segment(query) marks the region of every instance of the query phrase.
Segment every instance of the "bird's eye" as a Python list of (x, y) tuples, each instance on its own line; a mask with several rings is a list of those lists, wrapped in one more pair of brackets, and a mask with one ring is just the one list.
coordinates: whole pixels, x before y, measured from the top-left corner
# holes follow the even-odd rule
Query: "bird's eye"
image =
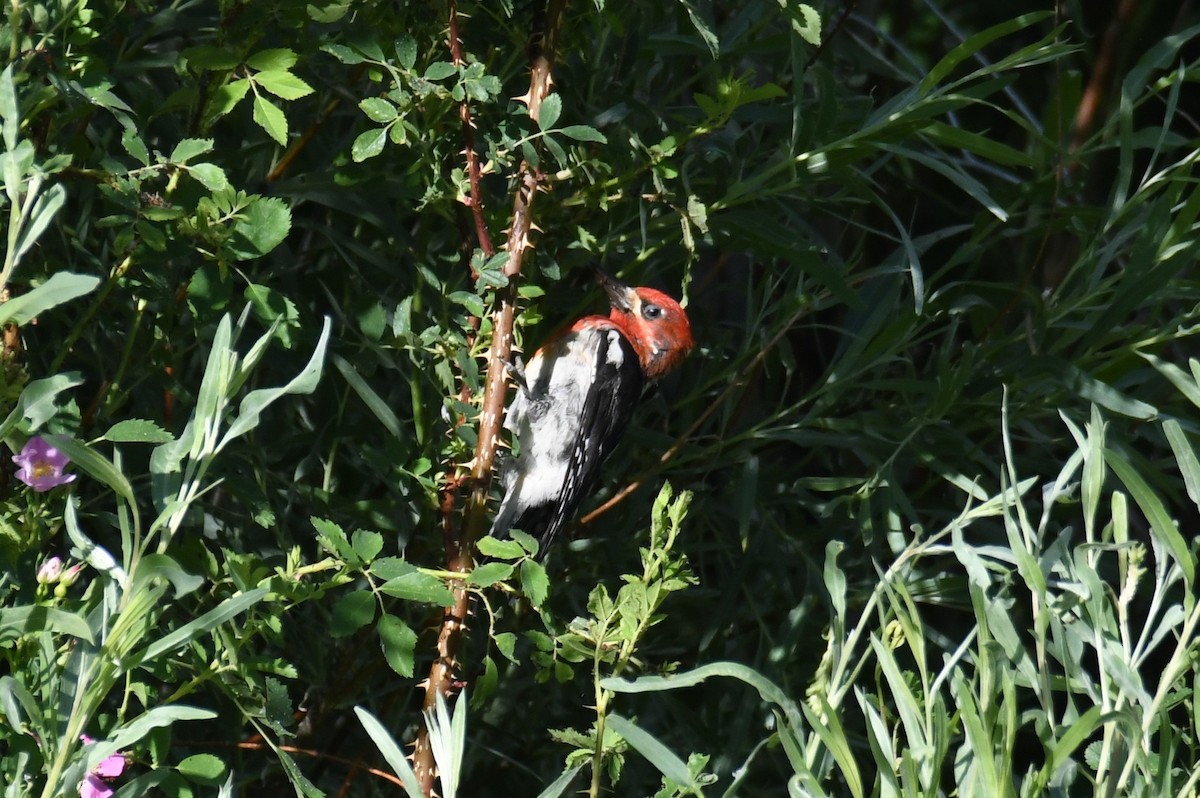
[(650, 304), (643, 305), (642, 314), (645, 318), (652, 320), (657, 319), (662, 316), (663, 310), (658, 305)]

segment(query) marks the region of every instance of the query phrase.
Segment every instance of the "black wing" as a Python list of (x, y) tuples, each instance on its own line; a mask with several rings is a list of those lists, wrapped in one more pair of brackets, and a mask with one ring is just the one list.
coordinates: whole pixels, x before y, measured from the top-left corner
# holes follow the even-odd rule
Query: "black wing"
[(596, 338), (593, 390), (588, 391), (581, 413), (580, 424), (571, 454), (561, 497), (540, 536), (540, 553), (544, 554), (555, 535), (570, 522), (579, 506), (595, 486), (602, 464), (621, 439), (642, 393), (644, 379), (637, 355), (629, 341), (617, 330), (610, 328)]

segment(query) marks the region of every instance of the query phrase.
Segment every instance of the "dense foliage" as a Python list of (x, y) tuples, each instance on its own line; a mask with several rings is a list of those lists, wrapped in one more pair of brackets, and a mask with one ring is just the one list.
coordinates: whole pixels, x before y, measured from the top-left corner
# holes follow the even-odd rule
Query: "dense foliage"
[[(1, 288), (0, 439), (0, 781), (6, 798), (29, 796), (374, 795), (419, 794), (403, 755), (424, 724), (435, 746), (440, 794), (517, 795), (1194, 795), (1200, 782), (1195, 531), (1200, 520), (1200, 285), (1196, 172), (1200, 12), (1169, 0), (1043, 3), (572, 3), (548, 31), (545, 4), (92, 0), (13, 0), (0, 33), (5, 249)], [(520, 174), (536, 178), (533, 245), (518, 281), (517, 341), (529, 350), (566, 319), (601, 308), (593, 266), (685, 298), (699, 345), (685, 366), (650, 391), (573, 537), (539, 560), (528, 540), (482, 543), (487, 562), (466, 576), (446, 570), (446, 535), (458, 535), (498, 294), (506, 289), (504, 239)], [(472, 591), (473, 623), (457, 656), (456, 700), (421, 714), (442, 609), (464, 584)], [(530, 49), (553, 39), (554, 93), (530, 116)], [(479, 154), (476, 186), (464, 150)]]

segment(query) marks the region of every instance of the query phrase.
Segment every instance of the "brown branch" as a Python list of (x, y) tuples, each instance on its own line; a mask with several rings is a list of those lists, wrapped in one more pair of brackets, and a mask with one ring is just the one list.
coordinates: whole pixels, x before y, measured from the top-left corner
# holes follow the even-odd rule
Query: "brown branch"
[[(442, 494), (443, 528), (447, 541), (447, 570), (466, 572), (473, 568), (473, 543), (483, 532), (487, 518), (487, 501), (501, 428), (507, 388), (507, 368), (512, 352), (512, 335), (516, 312), (516, 282), (529, 245), (529, 234), (532, 227), (531, 208), (540, 180), (538, 171), (526, 161), (518, 169), (512, 215), (506, 245), (508, 260), (503, 271), (510, 283), (497, 294), (477, 442), (469, 479), (470, 492), (461, 529), (454, 535), (452, 516), (457, 484), (452, 495)], [(470, 608), (470, 594), (464, 584), (454, 587), (454, 605), (444, 610), (437, 643), (437, 654), (425, 685), (424, 709), (435, 709), (438, 695), (449, 697), (458, 687), (459, 655)], [(549, 94), (552, 85), (551, 72), (556, 40), (565, 0), (550, 0), (543, 24), (536, 26), (532, 38), (530, 90), (522, 99), (528, 104), (531, 119), (537, 121), (542, 100)], [(490, 243), (483, 218), (469, 109), (459, 108), (463, 123), (472, 194), (471, 203), (481, 247), (487, 255)], [(413, 755), (415, 771), (424, 793), (431, 796), (437, 774), (427, 726), (421, 728)], [(454, 0), (449, 5), (451, 49), (459, 47)], [(454, 57), (461, 59), (461, 50)]]
[(1092, 133), (1118, 54), (1119, 38), (1123, 30), (1127, 30), (1137, 5), (1136, 0), (1121, 0), (1114, 17), (1110, 20), (1099, 48), (1091, 76), (1081, 98), (1074, 120), (1074, 135), (1069, 152), (1072, 160)]

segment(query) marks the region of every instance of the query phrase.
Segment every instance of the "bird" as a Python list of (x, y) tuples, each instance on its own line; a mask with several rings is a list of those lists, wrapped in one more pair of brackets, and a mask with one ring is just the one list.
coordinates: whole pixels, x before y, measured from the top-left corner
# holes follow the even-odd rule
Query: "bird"
[(689, 319), (677, 300), (651, 287), (632, 287), (597, 269), (597, 279), (611, 301), (610, 315), (586, 315), (552, 335), (524, 365), (517, 358), (511, 368), (518, 389), (507, 411), (504, 425), (517, 443), (517, 456), (506, 458), (502, 476), (504, 495), (489, 534), (504, 538), (517, 528), (539, 540), (538, 558), (543, 558), (553, 539), (568, 524), (599, 478), (601, 466), (622, 438), (645, 387), (679, 365), (694, 346)]

